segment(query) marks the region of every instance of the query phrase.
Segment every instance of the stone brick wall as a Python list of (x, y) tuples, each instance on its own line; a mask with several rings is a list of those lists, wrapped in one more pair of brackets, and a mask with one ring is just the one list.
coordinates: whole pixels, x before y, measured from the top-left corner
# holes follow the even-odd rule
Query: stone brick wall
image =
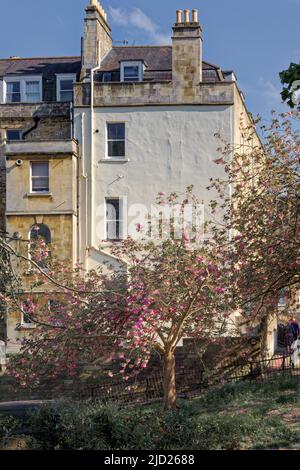
[(6, 191), (6, 184), (5, 165), (5, 161), (4, 157), (0, 155), (0, 231), (4, 231), (5, 229), (5, 211)]
[(8, 129), (19, 129), (25, 132), (33, 127), (35, 123), (34, 118), (40, 118), (36, 128), (26, 135), (25, 140), (37, 140), (60, 139), (70, 139), (71, 135), (70, 108), (70, 103), (41, 103), (36, 105), (28, 104), (24, 104), (12, 105), (8, 104), (0, 105), (0, 139), (3, 144), (5, 137), (5, 131)]
[(86, 14), (84, 26), (83, 70), (82, 76), (92, 68), (98, 66), (99, 62), (112, 47), (111, 31), (106, 19), (105, 14), (100, 4), (88, 5), (86, 9)]
[[(130, 82), (100, 83), (95, 83), (94, 96), (94, 102), (95, 106), (107, 107), (118, 106), (162, 105), (182, 105), (186, 104), (201, 105), (231, 105), (234, 101), (234, 89), (236, 86), (236, 82), (205, 83), (201, 83), (196, 86), (183, 89), (175, 85), (171, 82), (156, 82), (150, 83), (144, 82), (128, 83)], [(75, 106), (90, 105), (90, 83), (80, 83), (75, 85)]]

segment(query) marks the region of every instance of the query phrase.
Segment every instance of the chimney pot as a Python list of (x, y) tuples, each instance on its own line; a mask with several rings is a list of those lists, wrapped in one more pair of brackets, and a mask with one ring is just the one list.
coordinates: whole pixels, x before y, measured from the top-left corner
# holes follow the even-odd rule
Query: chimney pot
[(181, 10), (177, 10), (176, 15), (177, 13), (177, 18), (176, 22), (178, 23), (182, 23), (182, 15), (183, 11)]
[(194, 9), (193, 11), (192, 9), (192, 22), (197, 23), (198, 23), (198, 10)]
[(190, 10), (186, 9), (187, 10), (184, 10), (185, 19), (185, 23), (190, 23)]

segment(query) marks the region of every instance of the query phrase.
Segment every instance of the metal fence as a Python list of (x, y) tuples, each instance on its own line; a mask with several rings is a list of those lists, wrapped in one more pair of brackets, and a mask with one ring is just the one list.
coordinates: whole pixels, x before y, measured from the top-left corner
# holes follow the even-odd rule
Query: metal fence
[[(58, 385), (57, 383), (35, 390), (20, 390), (15, 386), (12, 398), (21, 400), (68, 398), (78, 400), (90, 399), (101, 401), (105, 403), (116, 403), (121, 405), (144, 404), (159, 400), (163, 397), (163, 377), (161, 373), (148, 376), (146, 374), (129, 378), (130, 380), (102, 378), (93, 384), (69, 382), (63, 379)], [(221, 363), (218, 367), (205, 369), (195, 368), (182, 368), (176, 372), (176, 385), (178, 396), (183, 397), (199, 396), (206, 390), (212, 387), (217, 387), (229, 383), (241, 381), (257, 381), (286, 374), (294, 376), (300, 376), (300, 368), (294, 368), (289, 355), (282, 355), (264, 360), (240, 360)], [(2, 398), (6, 400), (6, 392)]]
[[(177, 394), (182, 397), (196, 396), (201, 394), (207, 388), (240, 381), (256, 381), (263, 380), (272, 376), (287, 374), (295, 376), (300, 376), (300, 370), (293, 367), (290, 356), (286, 355), (276, 356), (271, 359), (259, 360), (235, 361), (221, 367), (210, 370), (180, 370), (176, 375)], [(119, 382), (100, 384), (94, 386), (83, 391), (81, 398), (89, 398), (106, 402), (118, 402), (119, 404), (142, 403), (147, 403), (159, 399), (163, 396), (163, 377), (160, 373), (147, 378), (141, 379), (137, 378), (127, 383), (123, 380)]]

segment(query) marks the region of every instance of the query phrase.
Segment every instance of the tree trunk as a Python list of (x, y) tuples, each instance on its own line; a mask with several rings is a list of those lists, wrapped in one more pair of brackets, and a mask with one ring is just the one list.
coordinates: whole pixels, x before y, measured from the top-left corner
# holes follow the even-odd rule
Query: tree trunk
[(262, 359), (263, 359), (267, 358), (265, 356), (267, 348), (268, 332), (269, 319), (269, 315), (268, 312), (265, 312), (264, 316), (261, 321), (261, 355)]
[(164, 358), (164, 405), (166, 409), (176, 409), (176, 400), (177, 396), (176, 392), (175, 369), (176, 364), (175, 363), (175, 356), (173, 352), (166, 352)]

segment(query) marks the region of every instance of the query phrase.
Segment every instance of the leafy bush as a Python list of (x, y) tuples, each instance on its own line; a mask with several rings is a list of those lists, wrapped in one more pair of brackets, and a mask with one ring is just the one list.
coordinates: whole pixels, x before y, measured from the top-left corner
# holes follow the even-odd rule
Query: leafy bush
[(20, 422), (18, 420), (11, 416), (1, 416), (0, 414), (0, 444), (2, 445), (5, 441), (8, 438), (14, 434), (19, 426), (20, 426)]
[(45, 405), (41, 407), (32, 414), (29, 423), (31, 430), (32, 437), (36, 443), (35, 447), (45, 450), (58, 449), (89, 449), (91, 437), (93, 436), (92, 421), (92, 415), (89, 405), (86, 403), (79, 404), (75, 403), (67, 403), (62, 402)]
[(166, 412), (158, 408), (138, 408), (120, 409), (116, 407), (89, 403), (78, 404), (62, 403), (44, 406), (33, 414), (31, 421), (34, 448), (47, 450), (52, 449), (72, 449), (95, 450), (108, 449), (113, 450), (140, 449), (153, 450), (222, 449), (261, 448), (271, 446), (287, 445), (295, 441), (295, 434), (276, 417), (270, 418), (261, 416), (258, 412), (249, 413), (243, 412), (238, 415), (202, 415), (192, 402), (182, 404), (179, 410)]
[[(28, 441), (33, 449), (50, 450), (54, 449), (75, 450), (128, 450), (143, 449), (148, 450), (233, 449), (274, 448), (288, 445), (300, 440), (300, 434), (281, 421), (280, 416), (268, 412), (298, 402), (298, 391), (300, 391), (300, 382), (290, 377), (277, 377), (268, 382), (264, 382), (229, 384), (221, 388), (210, 390), (202, 398), (180, 402), (180, 408), (174, 411), (164, 411), (159, 404), (145, 407), (137, 406), (126, 408), (87, 401), (83, 402), (55, 402), (46, 404), (33, 412), (26, 423), (31, 435)], [(0, 440), (17, 432), (19, 423), (13, 418), (0, 418)]]

